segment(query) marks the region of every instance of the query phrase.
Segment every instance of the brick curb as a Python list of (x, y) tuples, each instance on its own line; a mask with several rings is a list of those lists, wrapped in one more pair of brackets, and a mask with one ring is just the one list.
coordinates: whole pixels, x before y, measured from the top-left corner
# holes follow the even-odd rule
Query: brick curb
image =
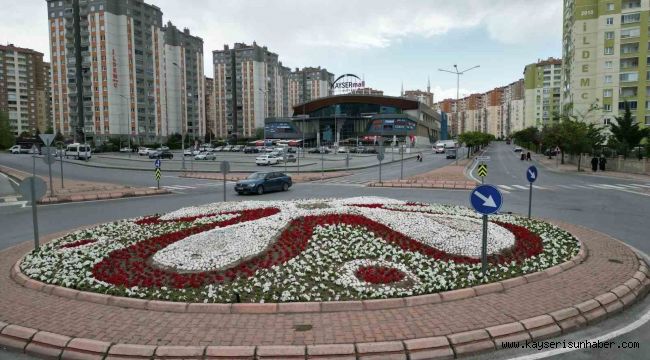
[(30, 354), (65, 359), (148, 359), (152, 358), (219, 359), (334, 359), (348, 360), (379, 358), (402, 359), (407, 360), (449, 358), (498, 349), (504, 341), (520, 342), (528, 340), (541, 340), (567, 333), (580, 327), (593, 324), (619, 312), (645, 296), (650, 289), (650, 272), (645, 262), (638, 257), (639, 265), (634, 276), (622, 284), (594, 298), (572, 306), (542, 315), (509, 323), (442, 336), (395, 341), (312, 345), (262, 345), (240, 346), (164, 346), (112, 343), (83, 338), (75, 338), (21, 326), (0, 322), (0, 345)]
[(435, 189), (458, 190), (472, 190), (479, 184), (472, 181), (424, 181), (421, 182), (417, 181), (398, 181), (400, 182), (391, 181), (389, 182), (374, 182), (367, 185), (369, 187), (383, 187), (406, 188), (418, 188)]
[(587, 258), (588, 252), (583, 242), (576, 238), (581, 246), (577, 255), (565, 262), (541, 271), (486, 284), (435, 293), (399, 298), (342, 301), (274, 303), (188, 303), (168, 301), (131, 298), (77, 290), (69, 288), (44, 283), (28, 277), (21, 272), (20, 265), (22, 258), (17, 261), (11, 269), (10, 276), (16, 283), (27, 288), (66, 298), (126, 308), (141, 309), (164, 312), (189, 313), (250, 314), (284, 314), (307, 313), (322, 313), (352, 311), (365, 311), (400, 308), (455, 301), (502, 291), (513, 287), (530, 283), (556, 275), (581, 263)]

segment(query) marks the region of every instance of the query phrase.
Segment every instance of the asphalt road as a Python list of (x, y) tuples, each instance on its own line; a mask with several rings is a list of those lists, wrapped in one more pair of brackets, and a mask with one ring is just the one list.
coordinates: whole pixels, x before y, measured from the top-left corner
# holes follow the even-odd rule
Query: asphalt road
[[(646, 224), (650, 208), (650, 189), (631, 185), (636, 184), (650, 185), (650, 181), (640, 182), (589, 176), (580, 174), (556, 173), (533, 162), (539, 168), (538, 188), (533, 190), (532, 216), (565, 221), (589, 227), (616, 237), (646, 253), (650, 253)], [(164, 178), (164, 182), (186, 187), (170, 195), (55, 205), (39, 206), (40, 231), (43, 235), (84, 225), (173, 210), (183, 206), (203, 204), (223, 200), (222, 187), (203, 180), (178, 178), (174, 176)], [(287, 192), (268, 193), (262, 196), (237, 196), (228, 185), (228, 200), (251, 199), (284, 199), (342, 197), (372, 195), (383, 196), (406, 200), (469, 205), (469, 191), (459, 191), (416, 189), (374, 188), (363, 187), (354, 182), (376, 180), (378, 168), (360, 171), (349, 177), (350, 183), (340, 181), (333, 183), (323, 182), (297, 184)], [(501, 211), (525, 214), (528, 209), (528, 185), (524, 174), (530, 163), (521, 161), (512, 151), (512, 147), (496, 142), (485, 153), (491, 157), (485, 182), (503, 186), (504, 202)], [(647, 323), (635, 330), (613, 338), (614, 341), (639, 341), (642, 348), (634, 350), (580, 350), (554, 356), (558, 359), (614, 358), (633, 359), (646, 359), (650, 342), (650, 327)], [(31, 213), (29, 208), (13, 207), (0, 207), (0, 249), (24, 241), (32, 241)], [(152, 174), (148, 172), (97, 169), (70, 165), (67, 170), (79, 179), (120, 183), (142, 186), (152, 185)], [(641, 317), (650, 307), (647, 300), (620, 315), (582, 331), (569, 334), (573, 338), (581, 339), (592, 338), (621, 327)], [(409, 175), (427, 170), (452, 162), (427, 154), (423, 163), (404, 162)], [(505, 358), (540, 354), (539, 350), (494, 352), (478, 358)], [(1, 164), (28, 170), (31, 165), (22, 163), (15, 157), (2, 154), (0, 158)], [(382, 167), (385, 178), (399, 178), (400, 163)], [(15, 354), (0, 351), (0, 359), (16, 359)], [(37, 171), (45, 175), (47, 168), (41, 161), (37, 166)]]

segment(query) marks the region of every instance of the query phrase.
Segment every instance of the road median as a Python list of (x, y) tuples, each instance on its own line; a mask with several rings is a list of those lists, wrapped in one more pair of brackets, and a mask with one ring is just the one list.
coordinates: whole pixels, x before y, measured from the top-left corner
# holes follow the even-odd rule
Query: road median
[(459, 190), (469, 190), (474, 188), (478, 183), (467, 178), (465, 170), (468, 164), (472, 163), (473, 159), (462, 159), (456, 164), (450, 164), (419, 175), (412, 176), (402, 180), (393, 180), (378, 182), (373, 182), (367, 185), (370, 187), (386, 187), (409, 188), (423, 188), (436, 189)]

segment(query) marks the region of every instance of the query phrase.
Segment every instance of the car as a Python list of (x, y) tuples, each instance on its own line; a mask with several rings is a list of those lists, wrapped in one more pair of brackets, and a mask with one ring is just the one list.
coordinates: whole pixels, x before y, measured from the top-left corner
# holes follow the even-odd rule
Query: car
[(522, 152), (523, 150), (522, 148), (517, 146), (518, 147), (515, 147), (513, 151), (516, 152)]
[(321, 147), (319, 148), (313, 148), (309, 150), (308, 149), (308, 153), (312, 153), (319, 154), (321, 153), (326, 154), (330, 153), (330, 149), (329, 149), (325, 147)]
[(149, 155), (150, 152), (155, 151), (151, 149), (146, 147), (140, 147), (138, 150), (138, 154), (141, 156), (145, 156)]
[(506, 144), (509, 145), (511, 144), (511, 140), (510, 139), (506, 139)]
[(223, 147), (221, 151), (228, 151), (228, 152), (232, 150), (233, 146), (231, 145), (227, 145)]
[(223, 150), (224, 146), (219, 146), (217, 147), (216, 147), (212, 150), (215, 152), (219, 152)]
[(239, 152), (243, 150), (244, 149), (244, 145), (236, 145), (229, 151), (234, 152)]
[(445, 150), (446, 158), (447, 159), (456, 159), (457, 155), (457, 149), (455, 148), (449, 148)]
[(349, 153), (349, 149), (348, 148), (344, 146), (340, 146), (339, 148), (338, 146), (337, 153)]
[(203, 151), (197, 150), (192, 150), (192, 155), (194, 156), (198, 155)]
[(288, 153), (297, 153), (297, 149), (293, 147), (289, 147), (287, 150)]
[(216, 160), (216, 155), (206, 151), (207, 152), (202, 152), (194, 156), (194, 160)]
[(255, 161), (258, 166), (265, 165), (271, 165), (278, 164), (280, 160), (280, 158), (273, 156), (269, 154), (265, 154), (258, 157), (257, 157)]
[(244, 153), (259, 153), (260, 150), (256, 147), (252, 146), (245, 146), (243, 150)]
[(173, 158), (173, 154), (168, 150), (156, 150), (154, 151), (149, 153), (148, 157), (151, 159), (171, 159)]
[(193, 155), (193, 150), (191, 149), (185, 149), (183, 153), (183, 156), (193, 156), (194, 154)]
[(71, 157), (77, 160), (89, 160), (92, 156), (92, 151), (89, 145), (85, 144), (74, 143), (67, 146), (65, 152), (65, 157), (67, 158)]
[(281, 158), (283, 162), (296, 162), (297, 160), (296, 156), (292, 154), (287, 154), (285, 159), (285, 157), (283, 157)]
[(269, 153), (274, 151), (274, 148), (272, 147), (263, 147), (263, 151)]
[(443, 145), (436, 145), (434, 149), (434, 150), (436, 154), (440, 154), (445, 153), (445, 146)]
[(163, 146), (159, 147), (155, 150), (160, 151), (169, 151), (170, 149), (170, 148), (166, 146)]
[(9, 149), (8, 151), (13, 154), (19, 154), (23, 151), (20, 150), (22, 150), (20, 145), (15, 145), (10, 148)]
[(133, 150), (129, 147), (124, 147), (120, 149), (119, 152), (124, 153), (128, 153), (132, 151)]
[(248, 176), (246, 179), (237, 181), (235, 185), (235, 191), (239, 194), (252, 193), (261, 195), (268, 191), (287, 191), (292, 185), (292, 181), (291, 177), (281, 172), (257, 172)]

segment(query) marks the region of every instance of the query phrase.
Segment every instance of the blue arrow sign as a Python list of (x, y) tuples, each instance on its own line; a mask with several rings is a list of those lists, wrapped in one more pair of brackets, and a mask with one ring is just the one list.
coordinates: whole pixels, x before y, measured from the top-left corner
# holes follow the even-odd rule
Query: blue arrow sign
[(530, 166), (527, 170), (526, 175), (528, 182), (532, 183), (535, 182), (538, 176), (538, 171), (536, 167), (534, 166)]
[(156, 159), (155, 162), (155, 168), (160, 168), (161, 164), (161, 160), (160, 159)]
[(479, 185), (470, 193), (470, 201), (474, 209), (478, 212), (484, 215), (492, 214), (498, 212), (502, 204), (502, 195), (498, 189), (491, 185)]

